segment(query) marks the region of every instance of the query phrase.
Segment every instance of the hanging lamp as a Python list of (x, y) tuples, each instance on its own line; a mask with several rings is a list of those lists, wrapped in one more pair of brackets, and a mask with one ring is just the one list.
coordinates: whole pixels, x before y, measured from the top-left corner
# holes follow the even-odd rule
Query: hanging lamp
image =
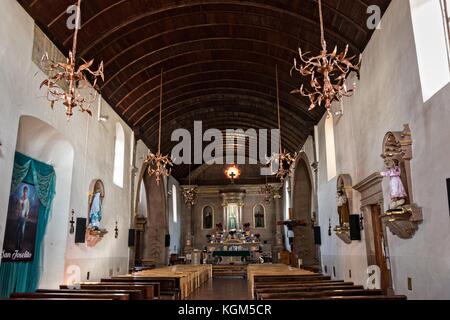
[(186, 205), (190, 206), (194, 206), (196, 202), (196, 197), (198, 190), (198, 188), (191, 185), (191, 165), (189, 165), (189, 184), (188, 188), (184, 188), (182, 192), (184, 200)]
[(279, 136), (279, 154), (273, 155), (269, 163), (272, 162), (271, 164), (272, 168), (277, 168), (276, 173), (277, 179), (278, 177), (283, 184), (288, 176), (291, 176), (292, 172), (291, 168), (294, 163), (298, 153), (293, 154), (293, 155), (287, 152), (282, 147), (282, 136), (281, 117), (280, 98), (279, 79), (278, 70), (278, 66), (276, 66), (276, 81), (277, 103), (278, 122)]
[(347, 88), (345, 82), (351, 72), (356, 72), (358, 79), (362, 58), (361, 54), (357, 60), (355, 56), (351, 57), (347, 57), (349, 48), (348, 44), (343, 52), (337, 54), (337, 45), (332, 52), (328, 52), (325, 38), (322, 5), (322, 0), (318, 0), (321, 36), (321, 44), (322, 50), (319, 56), (311, 57), (307, 57), (310, 52), (304, 54), (299, 47), (299, 60), (294, 59), (294, 65), (291, 71), (292, 76), (294, 69), (304, 78), (307, 85), (302, 84), (300, 88), (292, 91), (291, 94), (299, 94), (309, 99), (310, 105), (309, 110), (313, 110), (317, 107), (324, 105), (330, 115), (331, 106), (333, 102), (341, 102), (343, 97), (349, 97), (353, 95), (357, 84), (353, 84), (353, 89)]
[(158, 150), (156, 154), (155, 154), (150, 151), (145, 162), (148, 166), (148, 176), (155, 176), (156, 182), (158, 187), (163, 176), (169, 177), (171, 173), (171, 167), (173, 167), (173, 161), (169, 155), (163, 156), (161, 153), (161, 142), (162, 120), (162, 114), (163, 92), (163, 69), (161, 69), (160, 84), (160, 101), (159, 120), (158, 143)]
[[(56, 62), (50, 59), (48, 53), (45, 53), (41, 60), (41, 68), (48, 74), (48, 78), (41, 83), (40, 89), (47, 88), (46, 97), (49, 102), (52, 109), (57, 102), (62, 101), (65, 108), (67, 118), (70, 119), (73, 115), (74, 109), (78, 108), (81, 112), (85, 112), (92, 116), (91, 106), (96, 101), (98, 96), (97, 89), (97, 83), (100, 78), (104, 82), (104, 67), (102, 61), (97, 71), (91, 70), (95, 60), (86, 61), (81, 58), (84, 63), (77, 68), (76, 62), (77, 60), (77, 50), (78, 34), (81, 24), (81, 0), (78, 0), (77, 7), (76, 19), (72, 50), (69, 53), (69, 57), (66, 62)], [(86, 89), (85, 96), (80, 93), (81, 89)], [(92, 83), (87, 79), (91, 79)]]

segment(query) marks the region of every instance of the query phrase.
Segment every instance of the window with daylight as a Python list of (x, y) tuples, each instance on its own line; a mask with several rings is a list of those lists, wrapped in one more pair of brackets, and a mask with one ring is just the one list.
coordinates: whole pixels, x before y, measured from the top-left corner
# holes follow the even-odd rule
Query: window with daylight
[(410, 0), (410, 4), (413, 27), (420, 77), (422, 91), (423, 101), (427, 101), (450, 81), (449, 44), (449, 29), (448, 25), (449, 21), (449, 10), (450, 0)]
[(329, 181), (336, 177), (337, 173), (336, 164), (336, 151), (335, 147), (334, 126), (333, 117), (326, 117), (325, 126), (326, 159), (327, 165), (327, 171), (328, 181)]
[(172, 209), (173, 218), (173, 222), (176, 223), (178, 222), (178, 216), (177, 199), (178, 199), (177, 188), (175, 185), (172, 185), (172, 205), (173, 211)]
[(116, 126), (115, 147), (114, 164), (113, 183), (119, 187), (123, 188), (124, 178), (124, 169), (125, 147), (125, 136), (123, 128), (120, 123), (117, 123)]

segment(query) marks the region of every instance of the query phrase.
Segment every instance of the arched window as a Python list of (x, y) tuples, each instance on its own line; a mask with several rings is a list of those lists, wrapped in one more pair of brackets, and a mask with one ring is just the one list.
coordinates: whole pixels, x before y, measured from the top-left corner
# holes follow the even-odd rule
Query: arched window
[(325, 135), (326, 151), (327, 173), (328, 181), (329, 181), (336, 177), (337, 173), (336, 164), (336, 155), (335, 144), (334, 129), (334, 125), (333, 118), (330, 116), (326, 118), (325, 125)]
[(204, 230), (209, 230), (213, 228), (213, 216), (214, 212), (212, 207), (210, 206), (205, 206), (202, 211), (202, 225)]
[(266, 224), (265, 221), (265, 207), (261, 204), (259, 204), (255, 206), (253, 210), (254, 221), (254, 225), (255, 229), (264, 229)]
[(178, 223), (178, 216), (177, 199), (178, 199), (177, 188), (175, 185), (172, 185), (172, 206), (173, 210), (172, 211), (173, 217), (173, 221), (174, 223)]
[(123, 188), (124, 178), (124, 168), (125, 146), (125, 136), (123, 128), (119, 122), (116, 125), (115, 147), (114, 162), (114, 167), (113, 180), (114, 184), (119, 187)]
[(290, 216), (289, 218), (290, 199), (289, 184), (290, 179), (286, 180), (284, 187), (284, 203), (285, 201), (284, 208), (284, 218), (286, 221), (289, 220)]
[(421, 84), (423, 100), (425, 102), (429, 99), (450, 81), (449, 46), (448, 28), (449, 0), (410, 0), (410, 4), (412, 20)]

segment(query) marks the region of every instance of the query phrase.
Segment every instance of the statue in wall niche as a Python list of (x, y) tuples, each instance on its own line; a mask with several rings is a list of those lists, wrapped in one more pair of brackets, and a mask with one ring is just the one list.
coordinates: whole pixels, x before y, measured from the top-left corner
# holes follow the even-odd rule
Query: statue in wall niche
[(390, 178), (390, 194), (391, 200), (390, 209), (393, 210), (398, 208), (402, 206), (406, 203), (407, 194), (402, 182), (401, 177), (401, 169), (398, 160), (394, 159), (385, 159), (386, 170), (380, 173), (382, 176)]
[(102, 218), (101, 205), (101, 195), (98, 191), (94, 196), (92, 202), (90, 210), (89, 219), (90, 224), (89, 225), (90, 228), (97, 231), (100, 230), (100, 223)]
[(343, 190), (338, 190), (337, 195), (337, 205), (338, 209), (339, 219), (340, 226), (348, 225), (350, 216), (348, 201), (348, 199)]

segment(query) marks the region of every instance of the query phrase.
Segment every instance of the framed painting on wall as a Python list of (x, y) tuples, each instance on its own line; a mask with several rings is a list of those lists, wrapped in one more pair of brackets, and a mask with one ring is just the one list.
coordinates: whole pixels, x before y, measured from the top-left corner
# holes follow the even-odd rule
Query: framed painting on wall
[(18, 189), (10, 195), (9, 202), (2, 257), (2, 262), (29, 262), (33, 261), (36, 241), (36, 233), (38, 221), (40, 203), (36, 193), (35, 185), (26, 183), (21, 183)]

